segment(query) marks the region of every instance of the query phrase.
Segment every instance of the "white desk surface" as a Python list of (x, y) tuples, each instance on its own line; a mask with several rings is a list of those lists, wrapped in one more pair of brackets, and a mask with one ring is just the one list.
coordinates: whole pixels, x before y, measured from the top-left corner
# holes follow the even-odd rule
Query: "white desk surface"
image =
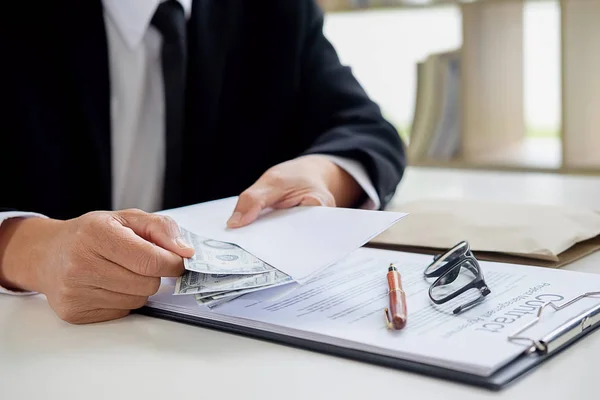
[[(589, 336), (507, 389), (497, 393), (431, 378), (205, 329), (137, 315), (113, 322), (81, 326), (69, 325), (56, 317), (42, 296), (23, 298), (0, 296), (0, 399), (11, 399), (207, 399), (213, 398), (299, 399), (335, 398), (352, 399), (378, 399), (403, 398), (457, 400), (498, 398), (505, 399), (599, 399), (597, 362), (600, 355), (600, 333)], [(410, 168), (400, 186), (394, 201), (400, 203), (426, 197), (505, 200), (600, 208), (600, 178), (520, 173), (495, 173)], [(600, 273), (600, 252), (566, 267), (572, 269)]]

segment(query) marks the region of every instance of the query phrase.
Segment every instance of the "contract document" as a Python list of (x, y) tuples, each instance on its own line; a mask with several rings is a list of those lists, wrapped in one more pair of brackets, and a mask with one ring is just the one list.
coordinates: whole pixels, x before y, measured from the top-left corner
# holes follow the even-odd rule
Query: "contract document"
[[(440, 306), (433, 304), (427, 293), (432, 281), (424, 278), (423, 271), (432, 260), (432, 256), (368, 248), (359, 248), (338, 262), (323, 270), (302, 284), (294, 283), (245, 295), (213, 309), (208, 309), (185, 297), (172, 295), (174, 280), (164, 280), (160, 291), (149, 300), (148, 307), (172, 313), (235, 326), (238, 332), (248, 330), (307, 340), (311, 342), (378, 355), (397, 358), (487, 377), (525, 352), (532, 345), (508, 340), (508, 336), (534, 318), (539, 307), (549, 301), (561, 304), (585, 292), (600, 290), (600, 275), (508, 264), (481, 262), (483, 273), (491, 292), (482, 303), (462, 314), (455, 315), (451, 312), (463, 299), (459, 298)], [(388, 305), (387, 267), (393, 262), (401, 274), (407, 298), (408, 323), (402, 331), (387, 330), (383, 311)], [(543, 335), (576, 316), (600, 303), (600, 298), (585, 298), (559, 311), (545, 309), (541, 321), (526, 332), (528, 336)]]

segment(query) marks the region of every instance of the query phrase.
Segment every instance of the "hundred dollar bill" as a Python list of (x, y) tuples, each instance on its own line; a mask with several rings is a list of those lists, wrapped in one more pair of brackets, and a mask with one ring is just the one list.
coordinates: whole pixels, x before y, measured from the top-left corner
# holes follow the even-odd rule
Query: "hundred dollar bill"
[(280, 271), (274, 270), (264, 273), (252, 275), (232, 275), (210, 274), (205, 274), (192, 271), (185, 271), (183, 275), (178, 278), (175, 289), (175, 294), (195, 294), (221, 292), (228, 292), (237, 290), (272, 285), (290, 279), (288, 275)]
[(275, 270), (274, 268), (233, 243), (222, 242), (201, 236), (180, 228), (184, 240), (189, 244), (193, 246), (195, 253), (191, 258), (184, 259), (184, 266), (186, 270), (209, 274), (256, 274)]

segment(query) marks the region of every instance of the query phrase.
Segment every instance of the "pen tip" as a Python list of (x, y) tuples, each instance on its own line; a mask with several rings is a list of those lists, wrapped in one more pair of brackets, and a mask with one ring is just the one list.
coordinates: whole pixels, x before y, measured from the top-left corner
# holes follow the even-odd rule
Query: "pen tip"
[(388, 269), (388, 271), (395, 271), (397, 270), (394, 264), (392, 263), (391, 263)]

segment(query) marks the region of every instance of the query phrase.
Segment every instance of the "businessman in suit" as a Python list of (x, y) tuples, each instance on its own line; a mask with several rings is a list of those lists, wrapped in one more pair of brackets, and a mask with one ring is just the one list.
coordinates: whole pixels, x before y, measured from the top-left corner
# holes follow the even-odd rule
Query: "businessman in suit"
[(35, 4), (35, 13), (24, 9), (30, 5), (13, 4), (17, 13), (3, 13), (0, 31), (0, 50), (4, 57), (1, 76), (4, 99), (0, 115), (2, 190), (0, 200), (0, 291), (11, 294), (43, 293), (58, 316), (71, 323), (89, 323), (119, 318), (142, 306), (158, 289), (160, 278), (182, 274), (182, 260), (194, 251), (182, 241), (172, 220), (154, 215), (154, 211), (236, 195), (240, 198), (228, 223), (233, 229), (252, 223), (265, 207), (286, 208), (301, 205), (382, 208), (388, 203), (404, 173), (405, 159), (402, 141), (339, 58), (322, 33), (323, 15), (314, 0), (248, 2), (241, 0), (70, 0)]

